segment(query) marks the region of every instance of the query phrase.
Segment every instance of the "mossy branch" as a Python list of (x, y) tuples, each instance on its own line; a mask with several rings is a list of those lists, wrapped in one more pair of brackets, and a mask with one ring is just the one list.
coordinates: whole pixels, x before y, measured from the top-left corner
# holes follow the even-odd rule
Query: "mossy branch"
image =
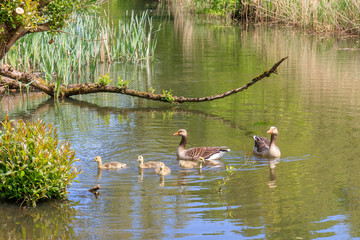
[[(175, 103), (194, 102), (200, 102), (211, 101), (223, 98), (245, 90), (257, 82), (274, 73), (277, 73), (277, 67), (289, 57), (285, 57), (273, 65), (271, 69), (265, 71), (260, 75), (256, 77), (246, 84), (238, 88), (220, 94), (204, 97), (192, 98), (173, 96), (171, 95), (171, 91), (163, 91), (163, 94), (155, 94), (152, 92), (143, 92), (131, 89), (126, 86), (118, 87), (107, 86), (107, 85), (97, 83), (73, 84), (67, 86), (63, 85), (60, 90), (59, 98), (67, 98), (76, 95), (104, 92), (117, 93), (158, 101)], [(0, 75), (14, 79), (27, 84), (30, 83), (31, 86), (53, 97), (57, 95), (53, 84), (48, 84), (43, 80), (34, 76), (33, 74), (27, 73), (22, 73), (15, 70), (9, 65), (0, 66)]]

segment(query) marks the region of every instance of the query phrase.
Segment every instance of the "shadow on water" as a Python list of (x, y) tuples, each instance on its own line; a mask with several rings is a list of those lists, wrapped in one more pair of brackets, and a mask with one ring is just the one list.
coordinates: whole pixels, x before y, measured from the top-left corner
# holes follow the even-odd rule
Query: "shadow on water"
[[(17, 112), (16, 116), (26, 121), (35, 121), (34, 116), (42, 115), (46, 113), (51, 110), (60, 109), (63, 105), (68, 104), (77, 107), (83, 111), (92, 111), (97, 113), (102, 116), (106, 115), (117, 114), (124, 116), (135, 113), (164, 113), (169, 112), (171, 115), (175, 113), (182, 115), (188, 115), (188, 114), (200, 116), (208, 120), (213, 120), (218, 121), (226, 126), (243, 131), (247, 136), (251, 136), (255, 133), (252, 131), (245, 125), (236, 124), (235, 122), (226, 119), (215, 114), (206, 113), (205, 111), (182, 108), (178, 105), (172, 106), (174, 105), (169, 104), (169, 106), (156, 108), (125, 108), (109, 106), (102, 106), (98, 104), (82, 100), (73, 99), (73, 98), (59, 100), (52, 98), (48, 98), (41, 102), (36, 106), (32, 108), (24, 110), (23, 112)], [(0, 120), (1, 121), (5, 118), (2, 116)], [(26, 114), (30, 112), (32, 114)]]

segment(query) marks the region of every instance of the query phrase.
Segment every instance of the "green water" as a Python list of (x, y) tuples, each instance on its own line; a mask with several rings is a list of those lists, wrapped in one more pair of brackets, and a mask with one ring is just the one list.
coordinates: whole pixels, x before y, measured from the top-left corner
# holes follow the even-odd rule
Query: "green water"
[[(22, 210), (7, 204), (0, 205), (0, 239), (48, 239), (53, 238), (80, 239), (318, 239), (360, 239), (360, 216), (359, 145), (360, 59), (359, 42), (353, 39), (338, 39), (309, 35), (284, 27), (261, 27), (231, 26), (181, 14), (178, 10), (159, 7), (154, 3), (139, 1), (125, 1), (121, 3), (114, 2), (109, 7), (111, 14), (122, 14), (127, 7), (140, 11), (150, 7), (157, 24), (161, 24), (155, 62), (136, 65), (114, 63), (110, 68), (110, 74), (115, 80), (119, 76), (130, 81), (130, 88), (149, 91), (151, 87), (159, 94), (163, 89), (170, 90), (177, 96), (194, 97), (212, 95), (242, 86), (284, 57), (290, 56), (278, 69), (279, 74), (263, 80), (241, 93), (216, 101), (204, 103), (168, 104), (114, 94), (92, 94), (58, 102), (41, 94), (4, 97), (0, 103), (0, 116), (7, 114), (12, 118), (22, 118), (28, 121), (40, 119), (56, 125), (61, 139), (70, 140), (77, 154), (83, 172), (69, 189), (69, 201), (64, 203), (54, 202), (41, 204), (35, 209)], [(171, 136), (180, 128), (185, 128), (189, 133), (188, 147), (201, 146), (228, 146), (232, 151), (224, 156), (219, 167), (206, 167), (201, 171), (180, 169), (177, 164), (176, 149), (180, 141), (179, 137)], [(264, 136), (271, 125), (279, 129), (278, 145), (283, 154), (275, 163), (251, 155), (253, 145), (252, 134)], [(149, 170), (139, 174), (136, 159), (141, 153), (146, 161), (162, 161), (173, 170), (163, 182)], [(127, 163), (128, 168), (114, 171), (98, 171), (93, 158), (99, 154), (104, 162), (119, 161)], [(218, 193), (219, 184), (227, 175), (226, 166), (233, 166), (236, 170), (223, 188), (222, 193)], [(97, 184), (101, 184), (100, 195), (97, 199), (87, 190)]]

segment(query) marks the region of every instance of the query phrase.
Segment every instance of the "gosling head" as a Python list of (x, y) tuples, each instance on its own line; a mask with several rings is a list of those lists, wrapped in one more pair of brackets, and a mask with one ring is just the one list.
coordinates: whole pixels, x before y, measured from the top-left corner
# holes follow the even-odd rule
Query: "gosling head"
[(142, 160), (144, 160), (142, 155), (139, 155), (137, 161), (141, 163), (144, 161)]
[(206, 160), (202, 157), (199, 157), (197, 161), (200, 163), (204, 163), (205, 161)]
[(101, 157), (100, 156), (96, 156), (94, 160), (96, 162), (101, 162)]

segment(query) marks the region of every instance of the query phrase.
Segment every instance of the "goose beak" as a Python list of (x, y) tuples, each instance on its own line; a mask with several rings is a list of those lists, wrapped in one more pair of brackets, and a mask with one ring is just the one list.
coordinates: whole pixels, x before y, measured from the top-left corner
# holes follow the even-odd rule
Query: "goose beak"
[(180, 134), (178, 133), (180, 132), (175, 132), (177, 133), (175, 133), (171, 134), (175, 136)]
[(268, 130), (267, 133), (272, 134), (273, 133), (272, 130)]

